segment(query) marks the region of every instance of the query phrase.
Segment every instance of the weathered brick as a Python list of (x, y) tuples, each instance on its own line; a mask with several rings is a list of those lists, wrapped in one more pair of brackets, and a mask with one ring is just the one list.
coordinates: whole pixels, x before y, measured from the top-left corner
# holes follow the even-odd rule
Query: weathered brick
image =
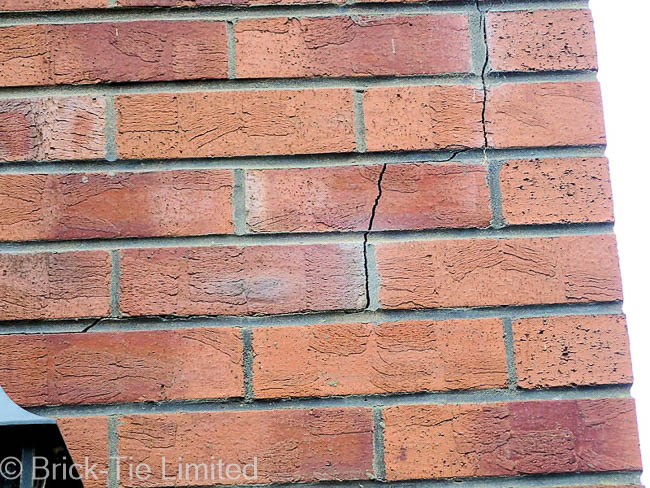
[(498, 85), (489, 89), (485, 115), (489, 145), (497, 148), (516, 147), (593, 145), (605, 144), (606, 140), (600, 89), (598, 82), (558, 82), (556, 83), (526, 83)]
[(242, 20), (236, 24), (236, 36), (237, 76), (241, 78), (259, 78), (329, 76), (360, 76), (405, 75), (448, 73), (464, 73), (471, 70), (471, 59), (468, 21), (467, 16), (458, 14), (433, 15), (364, 17), (280, 18)]
[(117, 96), (118, 126), (117, 140), (120, 156), (126, 158), (167, 158), (317, 153), (324, 152), (344, 152), (353, 150), (355, 146), (353, 100), (351, 89), (320, 89), (315, 90), (246, 91), (195, 93), (128, 95)]
[(243, 380), (241, 335), (238, 329), (218, 328), (175, 331), (150, 331), (79, 334), (15, 335), (0, 336), (0, 345), (3, 349), (7, 362), (0, 372), (0, 384), (8, 385), (7, 390), (14, 400), (23, 405), (94, 404), (147, 401), (196, 400), (243, 396)]
[(344, 0), (118, 0), (118, 4), (122, 6), (161, 6), (172, 7), (176, 6), (189, 7), (222, 6), (235, 6), (239, 7), (273, 5), (301, 5), (324, 4), (339, 4), (344, 3)]
[[(350, 166), (301, 169), (254, 170), (246, 172), (246, 189), (248, 226), (254, 232), (354, 231), (367, 230), (375, 201), (379, 193), (378, 180), (382, 165), (370, 166)], [(477, 165), (435, 164), (388, 164), (382, 178), (381, 193), (373, 223), (373, 230), (422, 229), (444, 227), (487, 227), (490, 223), (491, 214), (485, 167)]]
[(225, 23), (196, 21), (185, 22), (142, 21), (135, 22), (75, 24), (69, 25), (31, 25), (0, 28), (0, 60), (8, 66), (0, 74), (0, 85), (7, 86), (42, 85), (109, 82), (178, 80), (186, 79), (226, 78), (228, 70)]
[(508, 71), (580, 70), (597, 70), (596, 46), (592, 15), (588, 9), (559, 9), (555, 10), (493, 12), (487, 13), (487, 31), (489, 50), (490, 67), (495, 70)]
[[(78, 467), (78, 474), (82, 477), (84, 488), (107, 488), (108, 472), (110, 461), (108, 434), (108, 417), (77, 417), (75, 418), (58, 418), (57, 422), (74, 462)], [(86, 465), (91, 469), (95, 464), (94, 469), (88, 471), (84, 469)]]
[(169, 236), (212, 234), (227, 234), (233, 232), (231, 197), (233, 183), (232, 170), (206, 170), (139, 173), (41, 174), (9, 174), (0, 176), (0, 240), (54, 240), (58, 239)]
[(293, 245), (237, 247), (140, 249), (123, 251), (122, 268), (121, 310), (130, 315), (188, 315), (192, 314), (231, 315), (269, 314), (351, 309), (359, 309), (365, 305), (365, 282), (362, 251), (360, 245), (343, 244), (339, 245)]
[(502, 403), (475, 405), (413, 405), (393, 407), (384, 410), (386, 475), (389, 480), (534, 474), (611, 471), (618, 470), (641, 470), (641, 464), (634, 401), (630, 399), (603, 399)]
[(0, 320), (20, 320), (95, 317), (101, 317), (109, 315), (111, 263), (109, 253), (102, 251), (78, 252), (63, 253), (13, 254), (0, 254)]
[(364, 96), (364, 106), (367, 148), (371, 151), (419, 150), (430, 149), (478, 148), (484, 146), (484, 138), (482, 122), (483, 100), (483, 91), (475, 87), (462, 85), (454, 86), (435, 86), (383, 87), (366, 90)]
[(513, 225), (596, 222), (612, 222), (614, 218), (612, 200), (612, 195), (607, 158), (568, 158), (566, 159), (540, 159), (506, 162), (501, 169), (501, 191), (504, 217), (508, 223)]
[(0, 3), (0, 11), (30, 11), (53, 10), (69, 10), (80, 9), (103, 8), (108, 6), (108, 0), (2, 0)]
[(404, 242), (376, 244), (377, 264), (381, 282), (380, 299), (384, 308), (394, 309), (544, 304), (611, 301), (622, 299), (622, 294), (615, 239), (613, 235), (593, 235), (550, 238), (476, 239)]
[[(176, 461), (181, 455), (184, 463), (222, 463), (251, 464), (257, 460), (257, 479), (228, 479), (221, 477), (202, 476), (174, 480), (174, 486), (201, 486), (205, 485), (283, 482), (299, 482), (356, 479), (369, 479), (373, 473), (373, 429), (371, 409), (355, 408), (340, 409), (295, 409), (139, 416), (122, 417), (119, 429), (119, 452), (121, 456), (133, 456), (133, 462), (146, 461), (153, 469), (152, 479), (140, 483), (136, 480), (123, 480), (124, 486), (169, 486), (170, 482), (162, 479), (161, 458)], [(167, 467), (167, 476), (174, 476)]]
[(303, 327), (276, 327), (256, 329), (253, 334), (254, 362), (253, 375), (255, 396), (260, 398), (362, 394), (375, 394), (424, 391), (504, 387), (508, 381), (503, 338), (503, 326), (499, 319), (440, 322), (406, 322), (384, 323), (378, 326), (371, 324), (340, 324)]
[(105, 102), (103, 98), (89, 97), (10, 99), (0, 100), (0, 161), (24, 161), (28, 160), (43, 161), (78, 159), (99, 159), (105, 156), (105, 138), (104, 134), (105, 118), (104, 110)]
[(522, 319), (513, 323), (516, 363), (519, 386), (523, 388), (540, 388), (581, 385), (628, 384), (632, 382), (632, 370), (625, 317), (621, 315), (605, 315), (601, 316), (569, 316)]

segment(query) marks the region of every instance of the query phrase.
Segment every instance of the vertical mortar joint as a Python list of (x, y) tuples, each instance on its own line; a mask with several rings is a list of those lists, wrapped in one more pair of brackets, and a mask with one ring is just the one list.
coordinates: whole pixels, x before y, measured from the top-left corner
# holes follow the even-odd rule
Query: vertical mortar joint
[(487, 31), (487, 26), (486, 11), (483, 10), (480, 5), (482, 0), (476, 0), (475, 4), (479, 15), (481, 30), (482, 29), (484, 49), (485, 54), (481, 71), (481, 81), (483, 94), (482, 115), (482, 124), (484, 143), (483, 147), (484, 151), (484, 159), (487, 160), (486, 153), (489, 145), (487, 128), (486, 123), (486, 115), (488, 91), (487, 83), (486, 79), (489, 67), (489, 49)]
[(383, 163), (382, 167), (377, 180), (377, 194), (371, 210), (368, 227), (366, 232), (364, 232), (363, 243), (364, 270), (365, 276), (365, 281), (366, 303), (364, 309), (369, 310), (371, 303), (370, 290), (369, 275), (368, 252), (368, 240), (370, 232), (372, 231), (377, 209), (382, 195), (382, 181), (387, 168), (387, 163)]

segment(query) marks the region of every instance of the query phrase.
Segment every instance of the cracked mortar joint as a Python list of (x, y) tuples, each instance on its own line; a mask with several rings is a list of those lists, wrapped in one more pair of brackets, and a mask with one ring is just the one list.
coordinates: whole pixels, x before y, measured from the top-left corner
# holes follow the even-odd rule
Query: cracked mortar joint
[(378, 176), (377, 183), (377, 194), (372, 208), (367, 231), (364, 232), (363, 247), (364, 268), (365, 278), (365, 285), (366, 301), (364, 310), (369, 310), (371, 304), (369, 276), (368, 253), (368, 241), (369, 235), (373, 228), (373, 225), (376, 213), (382, 194), (382, 181), (387, 168), (387, 163), (383, 163), (382, 167)]

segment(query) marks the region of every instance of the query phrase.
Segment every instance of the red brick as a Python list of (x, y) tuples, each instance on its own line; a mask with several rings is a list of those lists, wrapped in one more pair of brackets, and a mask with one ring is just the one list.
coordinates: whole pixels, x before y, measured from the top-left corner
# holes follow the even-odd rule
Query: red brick
[(243, 78), (272, 78), (281, 77), (294, 78), (318, 76), (361, 76), (406, 75), (470, 72), (471, 60), (468, 20), (465, 15), (455, 14), (421, 15), (403, 17), (369, 17), (277, 18), (244, 20), (236, 23), (236, 38), (237, 76)]
[[(174, 480), (174, 486), (197, 486), (223, 484), (324, 481), (331, 480), (369, 479), (373, 472), (373, 430), (371, 410), (361, 408), (341, 409), (319, 409), (277, 410), (136, 416), (123, 417), (119, 429), (119, 452), (121, 456), (132, 456), (134, 463), (145, 460), (153, 469), (152, 479), (144, 482), (124, 480), (124, 486), (169, 486), (171, 482), (162, 480), (161, 458), (165, 457), (170, 462), (176, 462), (180, 455), (185, 463), (217, 463), (220, 459), (225, 464), (252, 464), (257, 458), (257, 480), (218, 478), (204, 477)], [(172, 476), (167, 466), (167, 477)]]
[(631, 384), (632, 380), (632, 370), (625, 317), (621, 315), (604, 315), (600, 316), (571, 316), (521, 319), (513, 323), (516, 363), (519, 386), (523, 388), (541, 388), (582, 385)]
[(190, 7), (221, 6), (236, 6), (240, 7), (253, 6), (276, 5), (297, 5), (330, 4), (342, 4), (345, 0), (118, 0), (118, 5), (125, 6), (164, 6), (171, 7), (175, 6)]
[(0, 380), (14, 400), (23, 405), (93, 404), (152, 401), (196, 400), (243, 396), (242, 348), (240, 330), (231, 328), (175, 331), (151, 331), (79, 334), (15, 335), (0, 336), (0, 343), (8, 362), (0, 372)]
[(0, 72), (0, 85), (10, 86), (139, 81), (155, 81), (212, 78), (226, 78), (228, 70), (225, 22), (185, 22), (144, 21), (138, 22), (102, 23), (63, 25), (31, 25), (0, 28), (0, 60), (7, 64), (7, 69)]
[(13, 254), (0, 254), (0, 320), (58, 319), (63, 318), (102, 317), (109, 315), (111, 261), (108, 253), (103, 251), (78, 252), (63, 253)]
[(54, 240), (58, 239), (169, 236), (212, 234), (227, 234), (233, 232), (231, 197), (233, 179), (231, 170), (208, 170), (204, 171), (177, 171), (144, 173), (38, 174), (9, 174), (0, 176), (0, 240)]
[(603, 399), (502, 403), (475, 405), (409, 405), (384, 409), (386, 474), (389, 480), (486, 476), (507, 476), (531, 474), (641, 470), (641, 465), (634, 402), (630, 399)]
[[(246, 188), (248, 224), (253, 232), (355, 231), (367, 230), (375, 201), (378, 195), (378, 180), (382, 165), (370, 166), (352, 166), (248, 171), (246, 175)], [(442, 227), (489, 227), (491, 215), (485, 167), (477, 165), (435, 164), (409, 164), (388, 164), (382, 180), (382, 191), (373, 222), (373, 230), (422, 229)]]
[(613, 301), (622, 299), (622, 294), (615, 239), (613, 235), (592, 235), (550, 238), (476, 239), (385, 243), (376, 245), (377, 265), (381, 282), (380, 299), (384, 308), (394, 309), (546, 304)]
[(0, 11), (30, 11), (53, 10), (69, 10), (80, 9), (103, 8), (108, 6), (108, 0), (2, 0), (0, 3)]
[(78, 159), (99, 159), (105, 156), (105, 138), (104, 134), (105, 118), (104, 110), (105, 102), (103, 98), (87, 97), (74, 97), (68, 98), (61, 97), (55, 98), (11, 99), (0, 100), (0, 161), (22, 161), (29, 160), (44, 161)]
[(253, 344), (255, 357), (253, 378), (256, 397), (261, 398), (369, 394), (505, 387), (507, 382), (507, 371), (503, 338), (503, 326), (499, 319), (437, 322), (406, 322), (384, 323), (378, 326), (371, 324), (340, 324), (303, 327), (276, 327), (256, 329), (253, 334)]
[(126, 95), (117, 97), (118, 123), (117, 139), (121, 156), (125, 158), (166, 158), (290, 154), (329, 152), (345, 152), (355, 149), (352, 91), (342, 89), (320, 89), (316, 90), (246, 91), (164, 94)]
[(491, 12), (487, 14), (487, 26), (490, 66), (493, 70), (506, 71), (582, 70), (596, 70), (597, 66), (596, 44), (592, 17), (589, 10), (560, 9), (550, 10), (500, 12)]
[(482, 123), (483, 92), (476, 87), (463, 85), (449, 86), (421, 86), (376, 88), (367, 90), (364, 96), (365, 121), (367, 146), (369, 151), (380, 151), (438, 149), (448, 149), (468, 147), (477, 148), (484, 146), (484, 139)]
[(600, 88), (598, 82), (560, 82), (558, 83), (532, 83), (506, 84), (493, 87), (489, 89), (486, 111), (486, 126), (490, 145), (497, 148), (516, 147), (592, 145), (601, 145), (606, 143)]
[(230, 315), (270, 314), (332, 310), (359, 309), (365, 305), (365, 284), (362, 250), (359, 245), (343, 244), (333, 245), (293, 245), (237, 247), (138, 249), (123, 251), (122, 272), (121, 308), (128, 315), (189, 315), (193, 314)]
[[(108, 417), (92, 417), (80, 418), (58, 418), (57, 422), (74, 462), (78, 467), (78, 473), (83, 479), (84, 488), (107, 488), (108, 472), (110, 460), (108, 438)], [(94, 467), (94, 469), (86, 471), (84, 467)]]
[(501, 190), (504, 216), (509, 224), (516, 225), (535, 224), (609, 222), (614, 220), (610, 180), (607, 158), (568, 158), (566, 159), (540, 159), (506, 162), (501, 169)]

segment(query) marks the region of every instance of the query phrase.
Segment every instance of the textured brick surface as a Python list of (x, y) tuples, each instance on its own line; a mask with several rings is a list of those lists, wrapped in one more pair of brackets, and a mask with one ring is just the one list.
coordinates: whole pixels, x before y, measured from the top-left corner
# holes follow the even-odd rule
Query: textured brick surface
[[(295, 482), (323, 480), (367, 479), (373, 475), (373, 429), (370, 409), (349, 408), (345, 409), (312, 409), (158, 415), (123, 417), (119, 428), (119, 455), (133, 456), (134, 461), (147, 460), (154, 470), (152, 479), (143, 483), (124, 482), (124, 486), (169, 486), (169, 482), (162, 479), (161, 458), (177, 460), (180, 455), (187, 462), (209, 462), (220, 459), (227, 463), (250, 464), (257, 458), (258, 478), (248, 483)], [(237, 480), (176, 480), (175, 486), (215, 485), (216, 483), (241, 484), (248, 482), (244, 478)]]
[(104, 157), (105, 147), (104, 127), (105, 123), (104, 106), (104, 98), (86, 97), (55, 98), (10, 99), (0, 100), (0, 161), (22, 161), (27, 160), (44, 161), (76, 159), (99, 159)]
[(237, 76), (243, 78), (269, 78), (282, 77), (404, 75), (468, 72), (471, 68), (471, 60), (468, 21), (466, 15), (454, 14), (437, 15), (359, 17), (282, 18), (242, 20), (236, 24)]
[(0, 11), (27, 11), (50, 10), (67, 10), (76, 9), (99, 8), (103, 8), (108, 6), (108, 0), (0, 0)]
[(122, 273), (121, 310), (129, 315), (185, 315), (189, 314), (232, 315), (266, 314), (362, 308), (365, 304), (365, 294), (362, 252), (360, 246), (351, 244), (336, 245), (272, 246), (197, 248), (136, 249), (123, 251)]
[(504, 240), (482, 239), (378, 244), (376, 248), (378, 268), (381, 281), (380, 300), (385, 308), (394, 309), (512, 305), (594, 302), (620, 300), (622, 295), (615, 239), (612, 235), (570, 236), (558, 238), (524, 238)]
[(231, 197), (233, 179), (231, 170), (207, 170), (203, 171), (179, 171), (140, 173), (80, 173), (60, 175), (30, 174), (0, 175), (0, 240), (47, 240), (88, 238), (166, 236), (212, 234), (227, 234), (233, 232)]
[[(57, 422), (74, 462), (79, 466), (78, 472), (84, 479), (84, 488), (107, 488), (107, 475), (110, 462), (108, 442), (108, 417), (93, 417), (79, 418), (58, 418)], [(93, 470), (86, 472), (84, 468), (87, 459), (89, 468), (95, 465)]]
[(18, 335), (0, 336), (0, 347), (4, 349), (7, 362), (0, 372), (0, 384), (9, 385), (7, 392), (21, 405), (94, 404), (146, 401), (192, 400), (243, 396), (242, 345), (239, 329), (228, 328), (213, 329), (193, 329), (182, 331), (153, 331), (81, 334)]
[(502, 323), (499, 319), (480, 320), (437, 322), (407, 322), (385, 323), (378, 326), (371, 324), (340, 324), (297, 327), (260, 328), (253, 332), (254, 364), (253, 373), (255, 396), (264, 398), (298, 396), (314, 396), (392, 393), (443, 390), (505, 387), (507, 379)]
[(605, 315), (603, 316), (576, 316), (521, 319), (513, 323), (515, 355), (519, 385), (524, 388), (541, 388), (580, 385), (627, 384), (632, 382), (632, 370), (625, 316)]
[(366, 136), (368, 151), (379, 151), (439, 149), (461, 148), (466, 147), (477, 148), (485, 145), (482, 125), (483, 91), (471, 86), (414, 86), (412, 87), (395, 87), (373, 88), (366, 91), (364, 97)]
[(70, 25), (30, 25), (0, 28), (0, 59), (6, 67), (0, 74), (0, 84), (8, 86), (66, 84), (108, 82), (154, 81), (227, 77), (228, 66), (225, 22), (186, 22), (140, 21), (135, 22), (76, 24)]
[[(292, 169), (246, 171), (247, 222), (253, 232), (355, 231), (367, 230), (375, 201), (379, 194), (378, 181), (382, 166), (377, 165)], [(487, 227), (490, 223), (491, 214), (485, 166), (442, 164), (388, 164), (382, 179), (381, 194), (373, 223), (373, 230), (393, 230), (447, 227)]]
[(512, 71), (575, 70), (595, 70), (597, 66), (596, 45), (591, 14), (589, 10), (560, 9), (556, 10), (493, 12), (487, 13), (487, 28), (490, 62), (490, 67), (495, 70)]
[(121, 158), (195, 157), (315, 153), (326, 152), (343, 152), (353, 150), (355, 145), (353, 122), (352, 91), (342, 89), (320, 89), (316, 90), (253, 91), (164, 94), (124, 95), (118, 97), (116, 103), (118, 114), (117, 141)]
[(411, 405), (384, 409), (385, 433), (386, 472), (388, 480), (485, 476), (498, 476), (546, 473), (592, 472), (615, 470), (639, 470), (641, 466), (634, 403), (631, 399), (605, 399), (601, 400), (576, 400), (470, 405)]
[(597, 82), (559, 82), (555, 83), (532, 83), (506, 84), (493, 87), (489, 90), (485, 116), (489, 145), (498, 148), (515, 147), (548, 146), (596, 145), (606, 143), (600, 87)]
[(597, 222), (612, 222), (614, 219), (611, 188), (607, 158), (568, 158), (566, 159), (541, 159), (505, 162), (501, 170), (501, 191), (503, 207), (503, 214), (507, 222), (512, 225)]
[(102, 251), (78, 252), (63, 253), (15, 254), (0, 254), (0, 320), (19, 320), (94, 317), (103, 317), (109, 314), (111, 265), (109, 253)]

